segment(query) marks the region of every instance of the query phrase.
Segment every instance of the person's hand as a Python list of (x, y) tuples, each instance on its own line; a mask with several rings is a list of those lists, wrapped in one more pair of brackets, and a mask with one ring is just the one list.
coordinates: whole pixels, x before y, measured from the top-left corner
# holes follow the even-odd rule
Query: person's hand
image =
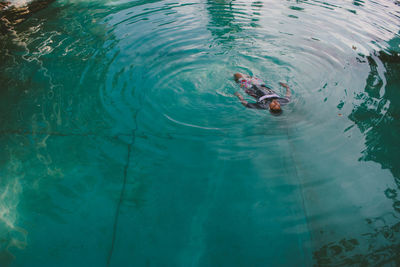
[(279, 84), (284, 87), (287, 88), (289, 87), (286, 83), (280, 82)]
[(238, 92), (233, 93), (241, 100), (243, 100), (243, 96), (239, 94), (241, 93)]

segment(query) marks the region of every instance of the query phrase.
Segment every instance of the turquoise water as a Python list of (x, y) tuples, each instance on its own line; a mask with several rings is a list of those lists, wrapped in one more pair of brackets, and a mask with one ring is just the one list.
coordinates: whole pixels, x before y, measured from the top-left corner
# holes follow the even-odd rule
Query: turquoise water
[[(0, 11), (0, 146), (0, 266), (357, 266), (398, 266), (400, 257), (400, 123), (400, 67), (399, 48), (400, 5), (390, 0), (368, 1), (245, 1), (204, 0), (186, 1), (102, 1), (60, 0), (33, 4), (26, 8), (11, 8)], [(260, 77), (281, 94), (278, 82), (287, 82), (293, 90), (293, 100), (277, 118), (265, 111), (245, 109), (233, 94), (239, 89), (231, 75), (238, 71)]]

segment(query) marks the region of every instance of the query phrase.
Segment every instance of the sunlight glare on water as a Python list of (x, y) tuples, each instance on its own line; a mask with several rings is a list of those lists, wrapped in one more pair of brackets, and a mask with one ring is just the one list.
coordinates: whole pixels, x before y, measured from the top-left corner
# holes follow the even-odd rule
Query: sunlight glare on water
[[(399, 265), (400, 238), (400, 170), (399, 165), (400, 72), (399, 3), (391, 0), (367, 1), (290, 1), (210, 0), (176, 1), (169, 0), (127, 1), (42, 0), (25, 3), (11, 1), (11, 6), (0, 3), (0, 143), (0, 266), (278, 266)], [(245, 109), (234, 95), (237, 90), (250, 102), (254, 101), (232, 80), (235, 71), (257, 76), (281, 95), (285, 93), (279, 82), (288, 83), (293, 92), (292, 100), (279, 116), (272, 116), (268, 111)]]

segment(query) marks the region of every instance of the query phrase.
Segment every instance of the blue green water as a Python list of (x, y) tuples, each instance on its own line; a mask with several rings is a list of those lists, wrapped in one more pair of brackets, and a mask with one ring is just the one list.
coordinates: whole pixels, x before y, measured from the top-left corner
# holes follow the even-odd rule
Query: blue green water
[[(400, 7), (397, 2), (388, 0), (370, 1), (307, 1), (193, 0), (103, 1), (59, 0), (0, 10), (0, 266), (378, 266), (400, 266), (400, 56)], [(232, 76), (237, 71), (262, 78), (279, 93), (284, 93), (278, 82), (287, 82), (293, 90), (293, 101), (285, 107), (282, 116), (272, 116), (266, 111), (245, 109), (232, 93), (241, 89), (234, 83)]]

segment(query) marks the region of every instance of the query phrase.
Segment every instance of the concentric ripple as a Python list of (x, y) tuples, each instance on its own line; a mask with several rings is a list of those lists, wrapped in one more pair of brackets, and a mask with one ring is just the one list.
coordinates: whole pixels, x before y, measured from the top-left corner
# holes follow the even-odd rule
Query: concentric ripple
[[(399, 131), (400, 97), (398, 92), (400, 9), (398, 1), (327, 1), (173, 0), (99, 1), (63, 0), (59, 1), (13, 1), (0, 3), (0, 66), (1, 102), (0, 135), (2, 147), (0, 163), (0, 198), (0, 266), (130, 266), (311, 266), (364, 265), (397, 264), (399, 258), (400, 232), (398, 218), (400, 210), (400, 171), (397, 160), (400, 155)], [(253, 101), (232, 79), (236, 71), (259, 77), (280, 94), (286, 93), (278, 82), (288, 83), (293, 91), (292, 102), (285, 106), (282, 116), (272, 116), (268, 111), (245, 109), (234, 94), (238, 90), (249, 102)]]

